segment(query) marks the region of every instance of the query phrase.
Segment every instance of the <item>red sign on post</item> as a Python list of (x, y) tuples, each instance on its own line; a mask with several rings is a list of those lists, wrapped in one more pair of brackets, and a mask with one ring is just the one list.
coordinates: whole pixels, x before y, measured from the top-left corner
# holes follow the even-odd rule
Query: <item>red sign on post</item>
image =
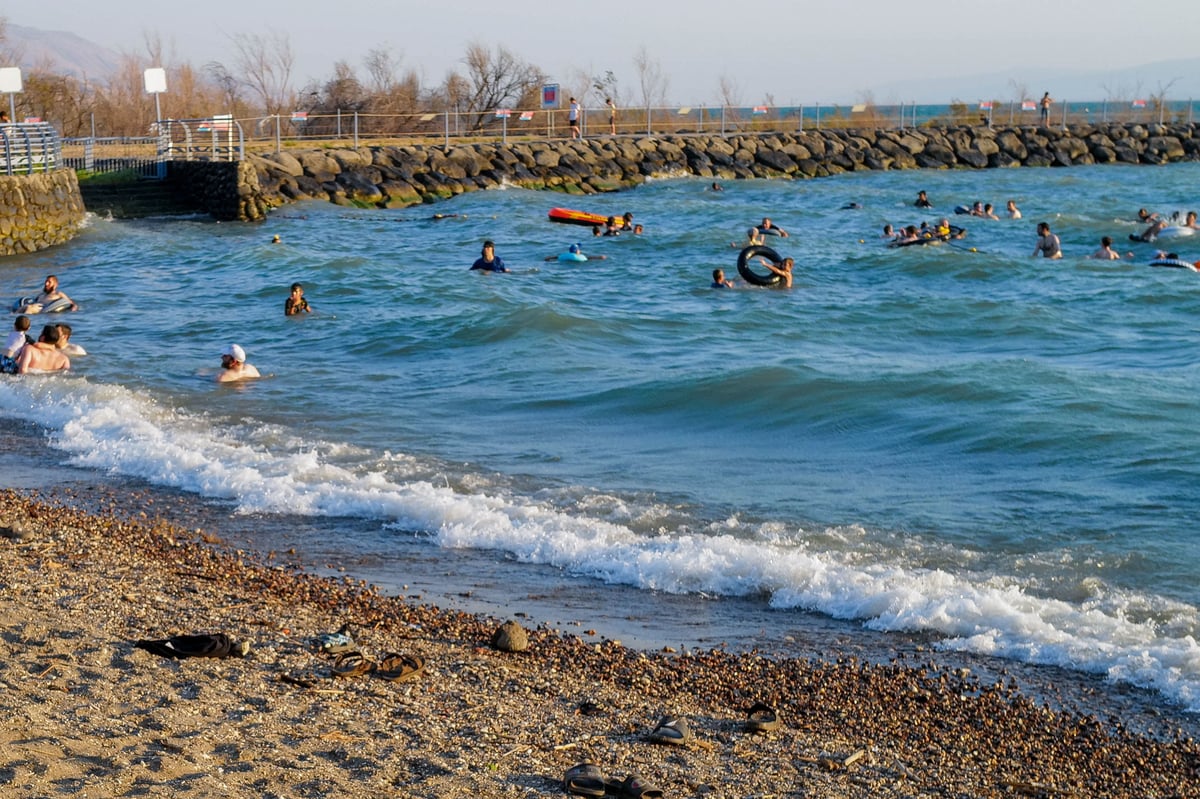
[(543, 109), (554, 109), (559, 107), (559, 84), (548, 84), (543, 86), (542, 91), (542, 100), (541, 105)]

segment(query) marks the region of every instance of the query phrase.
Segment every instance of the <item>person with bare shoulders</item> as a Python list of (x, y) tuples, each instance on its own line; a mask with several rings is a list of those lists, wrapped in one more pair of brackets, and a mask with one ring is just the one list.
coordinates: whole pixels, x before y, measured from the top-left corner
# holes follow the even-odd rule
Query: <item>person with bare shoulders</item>
[(1021, 219), (1022, 215), (1014, 200), (1007, 200), (1006, 208), (1007, 216), (1012, 219)]
[(756, 229), (763, 235), (773, 235), (786, 238), (789, 234), (783, 229), (777, 225), (768, 217), (764, 217), (761, 223)]
[(58, 288), (59, 284), (58, 278), (54, 275), (48, 275), (45, 279), (42, 292), (30, 301), (15, 309), (14, 313), (40, 313), (47, 306), (53, 303), (60, 303), (64, 301), (69, 304), (69, 311), (78, 311), (78, 306), (74, 301)]
[(1107, 235), (1101, 238), (1101, 248), (1088, 257), (1091, 259), (1104, 260), (1117, 260), (1121, 259), (1121, 255), (1112, 249), (1113, 239)]
[(244, 349), (236, 344), (232, 344), (221, 354), (221, 362), (222, 368), (215, 378), (216, 382), (222, 383), (260, 377), (259, 371), (252, 365), (246, 363), (246, 355)]
[(59, 334), (57, 325), (46, 325), (43, 330), (37, 342), (27, 344), (21, 351), (17, 359), (17, 374), (60, 371), (70, 370), (70, 359), (57, 348)]

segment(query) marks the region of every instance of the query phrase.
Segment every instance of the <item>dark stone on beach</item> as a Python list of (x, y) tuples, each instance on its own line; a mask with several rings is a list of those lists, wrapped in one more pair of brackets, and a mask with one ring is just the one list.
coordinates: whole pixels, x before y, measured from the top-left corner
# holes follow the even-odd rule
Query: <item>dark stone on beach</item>
[(1139, 157), (1138, 153), (1133, 147), (1121, 145), (1118, 145), (1115, 149), (1117, 160), (1123, 163), (1139, 163)]
[(779, 150), (760, 148), (755, 156), (757, 161), (773, 170), (785, 174), (789, 174), (794, 173), (797, 169), (797, 165), (795, 161), (785, 153)]
[(498, 650), (508, 652), (521, 652), (527, 650), (529, 645), (527, 632), (515, 621), (509, 620), (496, 629), (491, 638), (491, 646)]
[(963, 163), (975, 168), (979, 169), (987, 167), (988, 163), (988, 156), (976, 149), (973, 147), (969, 148), (956, 150), (955, 154), (959, 162)]

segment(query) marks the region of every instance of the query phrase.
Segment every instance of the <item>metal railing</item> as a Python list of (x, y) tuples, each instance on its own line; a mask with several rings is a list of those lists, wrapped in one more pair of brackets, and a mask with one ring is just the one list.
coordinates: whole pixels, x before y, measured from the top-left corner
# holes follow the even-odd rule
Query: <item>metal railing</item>
[[(904, 103), (889, 105), (861, 104), (847, 106), (814, 104), (784, 106), (685, 106), (621, 109), (611, 119), (608, 109), (581, 112), (580, 134), (590, 138), (607, 135), (678, 135), (699, 134), (726, 135), (833, 129), (893, 129), (970, 125), (1046, 125), (1065, 127), (1072, 124), (1194, 122), (1193, 101), (1103, 101), (1093, 103), (1057, 102), (1045, 123), (1030, 101), (929, 104)], [(348, 146), (394, 139), (449, 145), (454, 140), (563, 139), (572, 135), (565, 110), (498, 109), (468, 112), (451, 110), (424, 113), (388, 114), (347, 111), (320, 114), (298, 111), (291, 114), (237, 119), (247, 132), (245, 143), (255, 148), (272, 147), (277, 150), (307, 142), (346, 141)]]
[[(569, 138), (572, 134), (565, 110), (494, 109), (490, 111), (389, 114), (342, 111), (326, 114), (297, 113), (235, 119), (228, 114), (199, 119), (166, 120), (152, 125), (153, 137), (76, 138), (63, 140), (67, 166), (99, 173), (133, 169), (143, 178), (163, 178), (166, 160), (243, 160), (247, 147), (264, 150), (331, 142), (353, 147), (390, 140), (449, 146), (454, 141), (495, 141)], [(583, 137), (705, 134), (721, 136), (821, 130), (901, 130), (927, 127), (1068, 125), (1116, 123), (1194, 123), (1194, 101), (1104, 101), (1094, 103), (1056, 102), (1045, 123), (1030, 101), (935, 104), (747, 106), (675, 106), (618, 110), (611, 120), (608, 108), (582, 113), (579, 126)]]
[(61, 140), (53, 127), (46, 123), (0, 123), (0, 172), (9, 175), (22, 175), (54, 171), (60, 167), (62, 155)]

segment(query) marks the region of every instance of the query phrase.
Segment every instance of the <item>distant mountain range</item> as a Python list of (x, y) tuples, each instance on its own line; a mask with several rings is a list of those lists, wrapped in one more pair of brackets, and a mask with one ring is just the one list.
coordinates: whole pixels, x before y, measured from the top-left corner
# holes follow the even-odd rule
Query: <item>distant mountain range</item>
[(50, 31), (10, 24), (5, 29), (7, 34), (5, 47), (18, 55), (21, 70), (30, 70), (36, 66), (47, 64), (53, 72), (91, 80), (107, 80), (117, 72), (121, 54), (71, 33), (62, 31)]

